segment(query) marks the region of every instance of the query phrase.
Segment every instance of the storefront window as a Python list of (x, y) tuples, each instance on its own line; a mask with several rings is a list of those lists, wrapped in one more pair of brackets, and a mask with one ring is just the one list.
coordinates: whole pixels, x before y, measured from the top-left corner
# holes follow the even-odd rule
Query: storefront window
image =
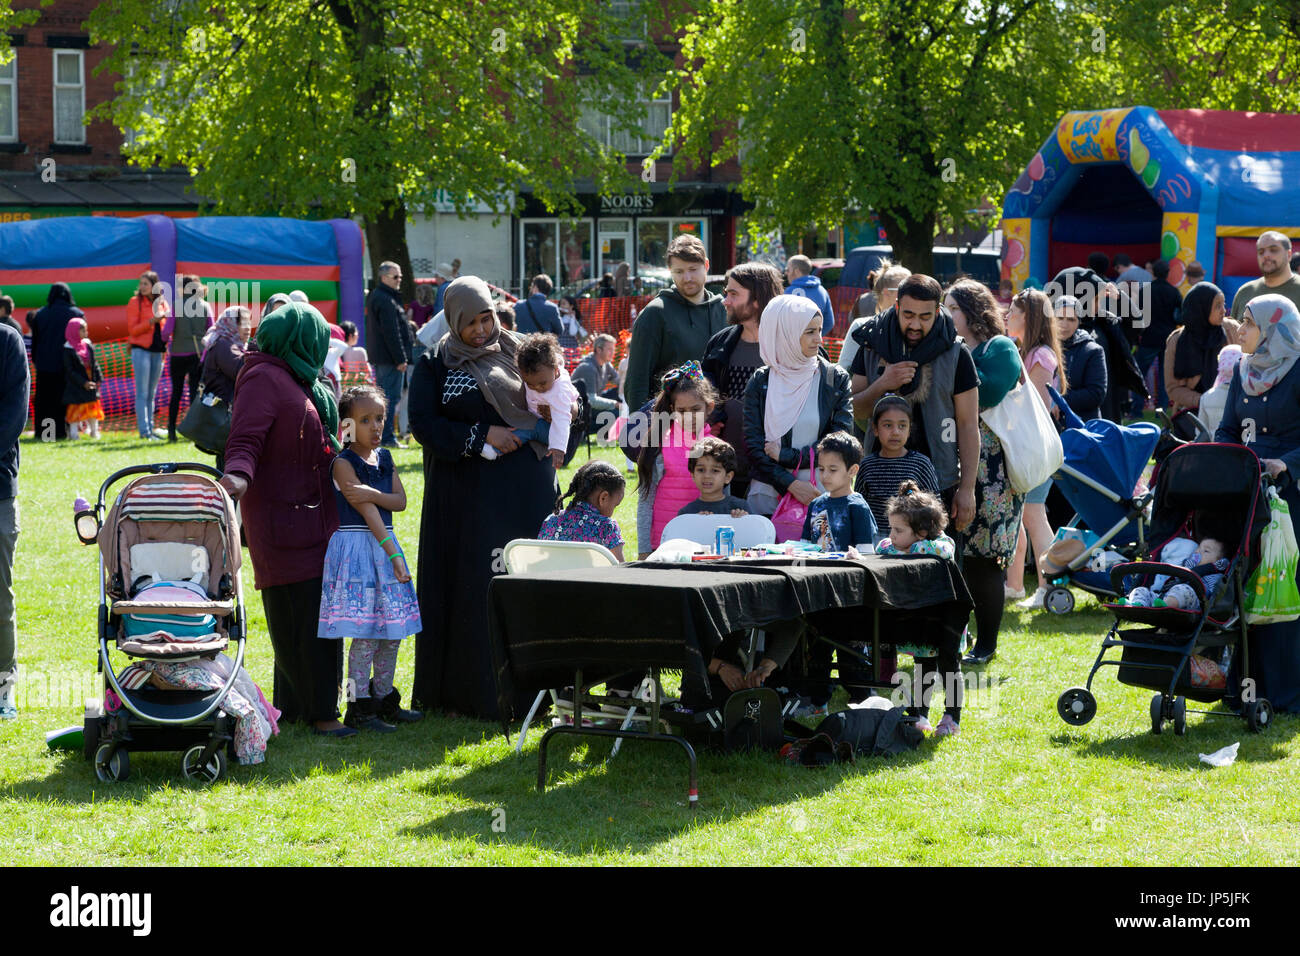
[(645, 277), (662, 277), (665, 281), (669, 278), (666, 257), (667, 246), (672, 239), (681, 234), (696, 235), (708, 247), (709, 240), (705, 221), (701, 219), (658, 219), (642, 218), (637, 221), (637, 275)]
[(546, 221), (525, 221), (522, 225), (522, 258), (524, 273), (523, 279), (525, 285), (535, 276), (542, 273), (554, 276), (556, 272), (558, 243), (558, 223), (554, 220)]
[(563, 287), (588, 280), (592, 277), (592, 227), (590, 221), (580, 221), (573, 223), (561, 223), (560, 230), (563, 260), (560, 264), (561, 268), (556, 274), (562, 276), (557, 283)]

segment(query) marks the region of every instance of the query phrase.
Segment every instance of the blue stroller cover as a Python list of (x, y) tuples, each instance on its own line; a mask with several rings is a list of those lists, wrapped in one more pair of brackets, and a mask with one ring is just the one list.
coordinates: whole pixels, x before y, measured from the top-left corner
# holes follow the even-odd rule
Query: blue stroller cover
[[(1053, 478), (1068, 501), (1091, 531), (1102, 533), (1128, 517), (1128, 503), (1161, 435), (1160, 426), (1140, 421), (1124, 427), (1106, 419), (1095, 419), (1085, 423), (1073, 412), (1058, 393), (1049, 386), (1053, 399), (1062, 410), (1062, 419), (1068, 426), (1061, 435), (1065, 465)], [(1137, 539), (1136, 522), (1131, 521), (1110, 543), (1117, 546), (1132, 545)], [(1109, 491), (1111, 496), (1104, 495), (1081, 480), (1079, 476), (1086, 477)]]

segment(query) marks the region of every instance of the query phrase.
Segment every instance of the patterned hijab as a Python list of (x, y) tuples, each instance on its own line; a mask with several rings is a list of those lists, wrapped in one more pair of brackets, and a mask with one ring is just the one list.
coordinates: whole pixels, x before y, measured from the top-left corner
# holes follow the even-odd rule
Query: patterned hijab
[(240, 340), (239, 331), (239, 325), (242, 314), (247, 311), (237, 306), (233, 306), (226, 309), (216, 320), (213, 326), (204, 336), (201, 343), (203, 355), (217, 341), (229, 342), (237, 352), (244, 352), (244, 347)]
[(769, 374), (763, 421), (766, 441), (780, 441), (794, 426), (814, 390), (818, 372), (817, 356), (808, 357), (803, 354), (800, 342), (803, 331), (819, 312), (817, 306), (807, 297), (782, 294), (773, 298), (764, 309), (759, 324), (760, 356), (769, 369)]
[[(485, 398), (511, 429), (533, 429), (538, 417), (528, 411), (524, 384), (515, 362), (518, 340), (515, 334), (501, 327), (496, 317), (490, 290), (482, 279), (472, 276), (460, 276), (448, 284), (444, 296), (444, 306), (449, 332), (442, 338), (439, 353), (448, 369), (462, 369), (472, 374)], [(460, 338), (462, 329), (484, 311), (492, 312), (492, 332), (481, 348), (468, 345)], [(530, 442), (539, 459), (547, 453), (545, 443)]]
[(1242, 384), (1246, 393), (1252, 396), (1263, 395), (1288, 374), (1300, 356), (1300, 310), (1287, 298), (1273, 293), (1254, 298), (1245, 306), (1260, 331), (1260, 338), (1254, 352), (1247, 357), (1242, 367)]

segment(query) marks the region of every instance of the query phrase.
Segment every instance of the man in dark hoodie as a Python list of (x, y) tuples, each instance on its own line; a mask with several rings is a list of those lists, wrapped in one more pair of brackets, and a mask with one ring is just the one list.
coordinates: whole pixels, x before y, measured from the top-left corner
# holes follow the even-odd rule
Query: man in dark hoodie
[(689, 361), (702, 359), (709, 339), (727, 325), (722, 296), (707, 293), (705, 286), (709, 263), (704, 245), (697, 236), (683, 234), (673, 239), (668, 246), (666, 259), (675, 287), (661, 291), (656, 298), (647, 304), (635, 321), (630, 345), (624, 392), (630, 409), (637, 411), (658, 391), (660, 378), (665, 371)]
[(16, 499), (18, 488), (19, 440), (26, 423), (30, 382), (26, 352), (22, 337), (11, 327), (0, 324), (0, 719), (12, 719), (18, 715), (13, 700), (13, 683), (17, 672), (16, 655), (16, 617), (13, 584), (13, 563), (19, 528), (19, 517)]
[(62, 399), (65, 387), (63, 355), (67, 323), (74, 317), (84, 317), (84, 313), (75, 306), (70, 288), (66, 283), (59, 282), (52, 285), (47, 296), (47, 305), (34, 314), (29, 323), (31, 332), (32, 360), (36, 373), (36, 384), (34, 400), (35, 433), (37, 438), (61, 440), (66, 437), (65, 406)]

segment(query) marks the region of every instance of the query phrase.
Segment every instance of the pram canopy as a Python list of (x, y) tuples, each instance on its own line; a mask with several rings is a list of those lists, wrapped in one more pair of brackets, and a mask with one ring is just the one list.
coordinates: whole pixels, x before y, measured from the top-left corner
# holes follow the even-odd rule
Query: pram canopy
[[(1161, 435), (1161, 429), (1152, 423), (1136, 422), (1125, 427), (1102, 418), (1083, 423), (1058, 396), (1054, 395), (1069, 427), (1061, 435), (1065, 466), (1054, 476), (1056, 484), (1088, 528), (1099, 532), (1128, 519), (1130, 513), (1128, 503)], [(1136, 540), (1137, 530), (1133, 521), (1128, 528), (1120, 533), (1110, 542), (1115, 545), (1130, 545)], [(1115, 500), (1088, 484), (1086, 478), (1106, 489)]]

